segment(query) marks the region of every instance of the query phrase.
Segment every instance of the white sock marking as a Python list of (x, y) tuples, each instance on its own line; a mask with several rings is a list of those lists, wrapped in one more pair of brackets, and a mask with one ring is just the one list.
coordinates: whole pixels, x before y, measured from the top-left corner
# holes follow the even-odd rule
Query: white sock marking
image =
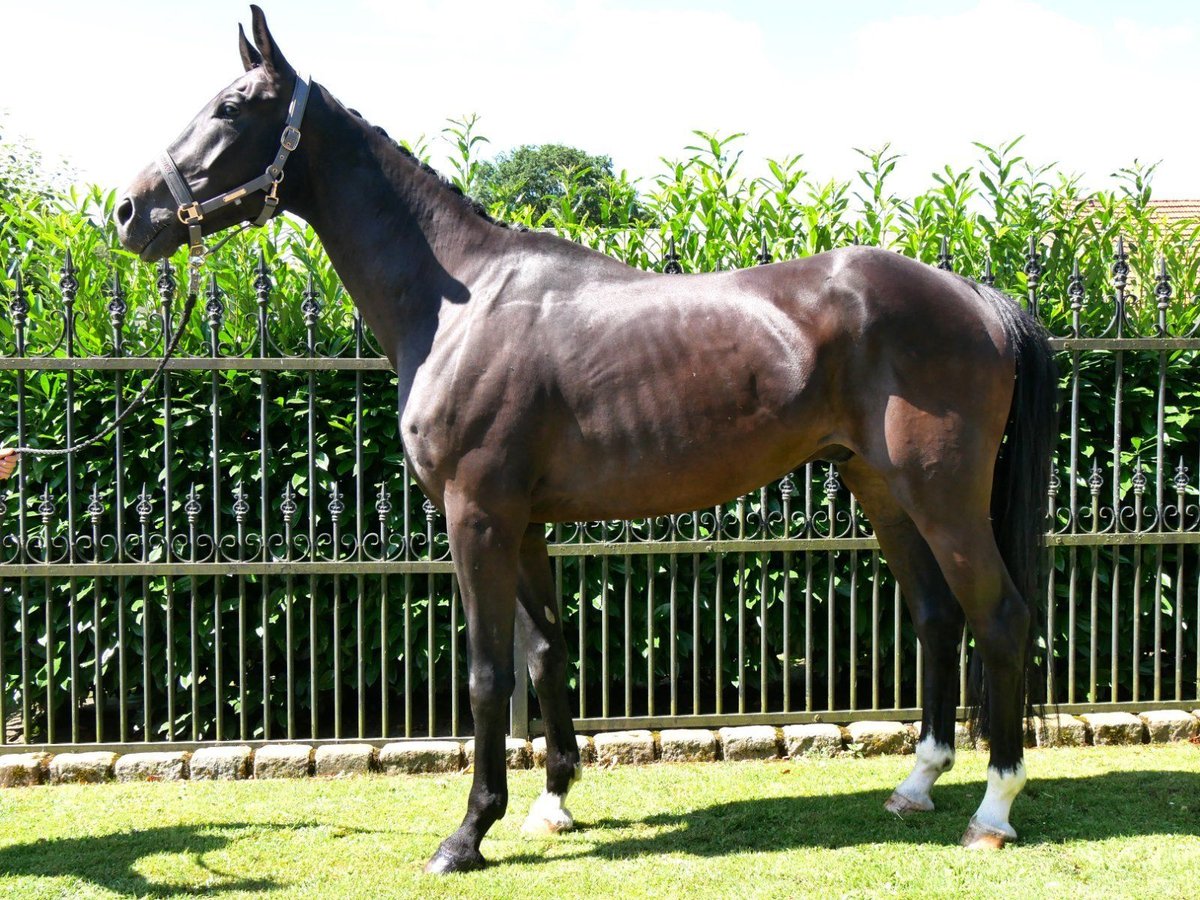
[(1010, 839), (1015, 839), (1017, 835), (1009, 822), (1009, 815), (1012, 803), (1023, 787), (1026, 780), (1026, 771), (1023, 761), (1013, 770), (1003, 771), (988, 767), (988, 785), (982, 802), (975, 816), (978, 822), (1003, 834)]
[(918, 804), (933, 804), (929, 792), (939, 776), (949, 770), (954, 764), (955, 752), (952, 746), (936, 743), (932, 735), (928, 735), (919, 742), (915, 748), (916, 760), (913, 771), (897, 789), (897, 793)]
[(533, 804), (522, 830), (533, 833), (551, 834), (570, 829), (574, 826), (573, 818), (564, 805), (565, 796), (543, 792)]

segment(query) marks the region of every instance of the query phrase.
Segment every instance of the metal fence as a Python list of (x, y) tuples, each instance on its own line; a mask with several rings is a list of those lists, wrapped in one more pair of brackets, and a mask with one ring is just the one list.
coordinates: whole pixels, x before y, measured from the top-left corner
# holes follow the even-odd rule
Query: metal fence
[[(147, 742), (185, 746), (212, 741), (381, 739), (470, 733), (463, 626), (443, 521), (410, 480), (395, 439), (394, 379), (355, 317), (338, 352), (321, 352), (315, 293), (302, 296), (303, 342), (292, 354), (280, 349), (271, 331), (271, 304), (297, 301), (275, 296), (266, 270), (258, 272), (241, 341), (228, 341), (223, 295), (211, 288), (203, 318), (207, 354), (171, 359), (154, 403), (102, 445), (48, 466), (25, 460), (0, 509), (0, 743), (107, 745)], [(725, 506), (650, 520), (554, 525), (550, 553), (573, 659), (572, 680), (580, 729), (919, 718), (921, 658), (902, 600), (866, 521), (831, 467), (816, 463)], [(1123, 247), (1115, 250), (1110, 284), (1086, 286), (1074, 276), (1063, 298), (1040, 294), (1037, 249), (1031, 244), (1022, 301), (1043, 315), (1052, 304), (1064, 381), (1064, 435), (1047, 504), (1051, 570), (1047, 640), (1049, 697), (1065, 711), (1194, 706), (1200, 696), (1200, 512), (1196, 500), (1200, 457), (1191, 374), (1200, 336), (1172, 331), (1173, 311), (1194, 301), (1173, 297), (1169, 272), (1160, 271), (1151, 300), (1132, 297)], [(28, 297), (19, 289), (9, 305), (0, 371), (14, 433), (22, 444), (54, 432), (71, 441), (100, 427), (155, 365), (178, 299), (168, 270), (160, 277), (156, 313), (130, 325), (119, 284), (104, 298), (112, 331), (102, 346), (81, 347), (75, 324), (78, 284), (69, 258), (60, 279), (61, 330), (31, 341)], [(514, 734), (538, 730), (523, 673), (511, 709)], [(1135, 334), (1133, 319), (1154, 323)]]

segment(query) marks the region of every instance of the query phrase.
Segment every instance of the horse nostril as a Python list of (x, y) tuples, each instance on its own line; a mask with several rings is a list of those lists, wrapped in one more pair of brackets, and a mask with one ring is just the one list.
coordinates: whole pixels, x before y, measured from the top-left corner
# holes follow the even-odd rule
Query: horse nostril
[(134, 204), (132, 198), (126, 197), (119, 204), (116, 211), (116, 215), (119, 225), (123, 226), (127, 226), (132, 219), (135, 211)]

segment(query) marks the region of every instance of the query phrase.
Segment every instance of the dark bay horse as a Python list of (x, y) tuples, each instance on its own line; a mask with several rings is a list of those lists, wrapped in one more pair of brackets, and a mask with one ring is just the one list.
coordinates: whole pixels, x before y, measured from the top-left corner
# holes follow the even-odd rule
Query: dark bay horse
[[(1015, 838), (1008, 811), (1025, 780), (1022, 750), (1025, 678), (1038, 593), (1036, 570), (1055, 416), (1056, 373), (1043, 332), (1015, 303), (992, 289), (886, 251), (854, 247), (746, 271), (690, 276), (648, 274), (557, 237), (503, 228), (320, 86), (301, 78), (283, 56), (255, 6), (252, 42), (239, 35), (245, 72), (211, 101), (169, 148), (169, 161), (147, 166), (121, 198), (117, 213), (122, 243), (148, 261), (165, 257), (189, 239), (274, 212), (274, 202), (309, 221), (399, 376), (403, 449), (423, 490), (444, 511), (468, 625), (476, 762), (466, 817), (430, 859), (427, 871), (446, 872), (481, 866), (480, 839), (506, 811), (506, 705), (514, 686), (514, 628), (529, 635), (530, 669), (547, 728), (546, 788), (525, 825), (555, 832), (573, 824), (563, 802), (580, 766), (567, 692), (567, 657), (547, 554), (545, 523), (647, 516), (712, 507), (815, 459), (833, 460), (868, 514), (916, 624), (925, 656), (923, 725), (914, 770), (886, 803), (894, 813), (931, 810), (930, 787), (952, 765), (959, 641), (968, 623), (983, 663), (991, 757), (984, 799), (963, 837), (967, 847), (998, 847)], [(189, 205), (188, 190), (223, 202)]]

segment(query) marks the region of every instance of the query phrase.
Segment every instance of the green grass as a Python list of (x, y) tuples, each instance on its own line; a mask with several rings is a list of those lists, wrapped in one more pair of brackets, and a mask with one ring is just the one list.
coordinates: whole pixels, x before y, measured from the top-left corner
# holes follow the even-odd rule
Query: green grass
[(935, 790), (938, 811), (904, 821), (884, 813), (881, 803), (910, 767), (912, 757), (654, 766), (589, 772), (570, 797), (579, 830), (553, 839), (530, 839), (518, 832), (522, 818), (541, 787), (541, 772), (511, 773), (511, 808), (482, 846), (494, 865), (482, 872), (436, 880), (420, 874), (425, 859), (462, 816), (469, 776), (377, 777), (338, 781), (147, 784), (14, 789), (0, 792), (0, 895), (6, 898), (172, 896), (265, 897), (810, 896), (907, 896), (1060, 897), (1069, 895), (1191, 897), (1200, 889), (1200, 745), (1031, 751), (1029, 784), (1013, 811), (1022, 842), (1000, 853), (968, 853), (955, 842), (981, 797), (986, 758), (961, 752), (958, 765)]

